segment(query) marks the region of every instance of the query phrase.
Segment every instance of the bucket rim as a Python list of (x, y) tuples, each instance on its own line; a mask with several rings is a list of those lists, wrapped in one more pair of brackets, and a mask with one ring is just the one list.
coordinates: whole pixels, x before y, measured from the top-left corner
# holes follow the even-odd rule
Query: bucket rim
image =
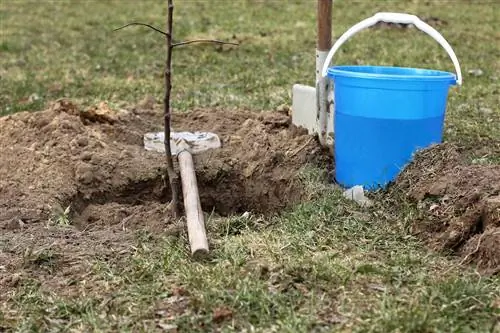
[[(447, 81), (453, 84), (456, 84), (456, 75), (453, 73), (445, 71), (414, 67), (383, 66), (381, 65), (337, 65), (328, 68), (327, 73), (330, 78), (339, 77), (346, 77), (364, 79), (394, 80), (409, 81), (419, 80), (422, 81)], [(383, 73), (368, 71), (368, 69), (377, 69)], [(382, 72), (386, 70), (391, 69), (391, 72)]]

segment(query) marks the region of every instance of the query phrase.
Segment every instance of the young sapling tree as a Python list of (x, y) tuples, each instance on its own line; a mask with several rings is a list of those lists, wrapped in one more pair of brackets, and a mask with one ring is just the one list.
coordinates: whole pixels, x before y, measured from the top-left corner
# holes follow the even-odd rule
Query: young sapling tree
[(130, 23), (116, 29), (114, 31), (119, 30), (132, 25), (136, 25), (145, 26), (153, 30), (162, 34), (166, 37), (166, 44), (167, 50), (164, 74), (164, 80), (165, 90), (163, 102), (164, 134), (164, 140), (166, 159), (166, 178), (168, 178), (172, 196), (171, 206), (174, 217), (176, 218), (180, 217), (180, 209), (179, 192), (180, 186), (178, 174), (175, 172), (170, 143), (171, 125), (172, 116), (171, 107), (172, 72), (172, 52), (174, 48), (195, 43), (211, 43), (220, 44), (239, 45), (238, 43), (228, 42), (212, 39), (199, 39), (177, 42), (173, 42), (172, 36), (173, 32), (173, 13), (174, 9), (173, 0), (167, 0), (167, 20), (166, 24), (167, 28), (166, 32), (160, 30), (148, 24), (137, 22)]

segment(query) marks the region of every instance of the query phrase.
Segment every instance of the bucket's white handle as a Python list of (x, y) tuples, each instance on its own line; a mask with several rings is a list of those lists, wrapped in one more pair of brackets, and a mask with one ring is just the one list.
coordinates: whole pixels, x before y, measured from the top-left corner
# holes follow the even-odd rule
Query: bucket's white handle
[(443, 36), (437, 31), (429, 25), (414, 15), (402, 13), (380, 12), (373, 16), (362, 21), (353, 26), (342, 35), (335, 43), (329, 52), (325, 60), (322, 71), (322, 75), (324, 78), (327, 74), (328, 67), (334, 55), (343, 43), (360, 31), (371, 26), (372, 26), (381, 21), (389, 23), (412, 24), (419, 29), (429, 35), (441, 45), (446, 51), (452, 60), (455, 67), (457, 77), (456, 81), (458, 85), (462, 85), (462, 76), (460, 66), (457, 58), (452, 48)]

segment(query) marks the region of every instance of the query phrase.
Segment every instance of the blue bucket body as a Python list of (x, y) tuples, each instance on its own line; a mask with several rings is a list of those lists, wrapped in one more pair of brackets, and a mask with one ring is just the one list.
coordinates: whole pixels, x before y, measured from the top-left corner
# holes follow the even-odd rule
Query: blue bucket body
[(344, 187), (363, 185), (365, 189), (372, 190), (384, 187), (396, 178), (399, 173), (411, 160), (414, 153), (419, 149), (426, 148), (433, 144), (442, 142), (442, 137), (449, 86), (456, 84), (455, 75), (447, 72), (422, 69), (378, 66), (335, 66), (328, 69), (328, 75), (334, 82), (334, 99), (335, 103), (334, 122), (335, 150), (335, 177), (337, 182)]

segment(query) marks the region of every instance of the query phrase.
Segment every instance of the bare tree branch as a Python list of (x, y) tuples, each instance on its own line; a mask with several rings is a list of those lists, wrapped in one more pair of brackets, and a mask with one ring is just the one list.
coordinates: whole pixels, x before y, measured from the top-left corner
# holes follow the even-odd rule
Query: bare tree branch
[(238, 43), (228, 42), (218, 40), (208, 39), (199, 39), (195, 40), (192, 40), (180, 42), (172, 44), (172, 48), (185, 45), (196, 43), (211, 43), (222, 44), (233, 45), (238, 46), (239, 44)]
[(112, 31), (116, 31), (124, 28), (129, 26), (136, 25), (144, 26), (148, 27), (153, 30), (162, 34), (165, 36), (168, 36), (168, 33), (160, 30), (148, 24), (143, 23), (139, 22), (133, 22), (131, 23), (130, 23), (115, 29)]

